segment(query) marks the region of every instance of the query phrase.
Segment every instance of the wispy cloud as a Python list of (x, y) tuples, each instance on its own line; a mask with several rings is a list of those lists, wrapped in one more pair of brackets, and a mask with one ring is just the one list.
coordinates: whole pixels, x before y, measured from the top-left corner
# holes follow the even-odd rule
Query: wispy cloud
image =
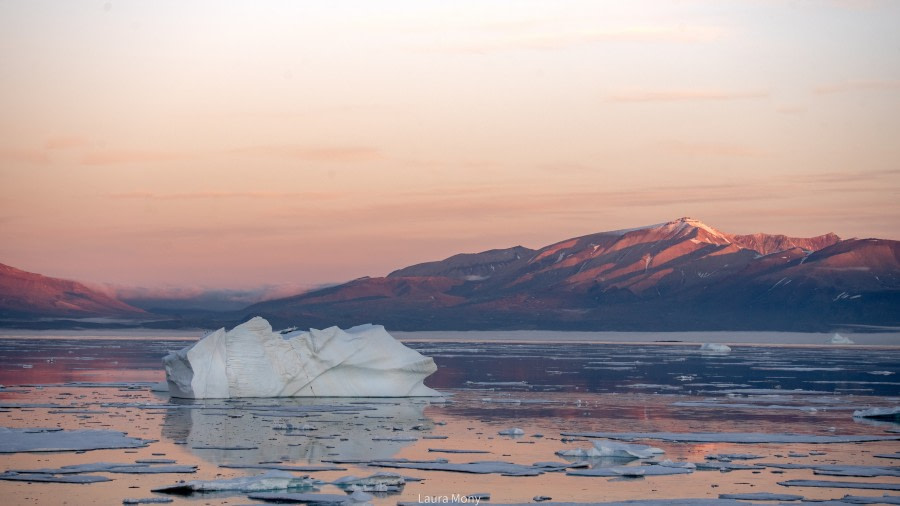
[(41, 164), (49, 162), (49, 158), (47, 154), (44, 150), (27, 148), (0, 148), (0, 161), (15, 163), (30, 163)]
[(663, 143), (663, 148), (674, 154), (686, 156), (715, 156), (738, 157), (758, 157), (766, 155), (765, 151), (750, 146), (732, 143), (712, 142), (695, 142), (671, 141)]
[(725, 32), (724, 28), (713, 26), (634, 26), (577, 32), (563, 31), (541, 32), (518, 36), (496, 37), (487, 36), (483, 41), (447, 47), (443, 46), (434, 49), (439, 51), (473, 53), (484, 53), (508, 51), (535, 50), (541, 51), (566, 49), (586, 45), (611, 42), (656, 43), (708, 43), (719, 39)]
[[(792, 182), (808, 184), (816, 183), (829, 184), (862, 183), (870, 183), (877, 180), (894, 179), (895, 183), (900, 181), (900, 169), (890, 169), (888, 170), (854, 171), (850, 172), (829, 172), (813, 174), (804, 174), (793, 176), (789, 178)], [(878, 182), (878, 188), (883, 188), (882, 183)], [(849, 189), (845, 187), (842, 191), (848, 191)]]
[(253, 191), (232, 192), (226, 191), (210, 191), (167, 193), (162, 193), (142, 191), (134, 191), (108, 194), (109, 197), (119, 199), (173, 200), (194, 200), (217, 199), (284, 199), (323, 200), (339, 198), (341, 194), (325, 192), (287, 192)]
[(81, 163), (88, 165), (103, 165), (136, 163), (177, 161), (189, 159), (194, 157), (194, 155), (182, 152), (145, 150), (93, 150), (85, 153), (81, 158)]
[(48, 138), (44, 145), (45, 149), (52, 150), (73, 149), (90, 147), (92, 143), (88, 138), (76, 135), (65, 135)]
[(814, 93), (822, 95), (858, 91), (873, 91), (886, 90), (891, 91), (900, 90), (900, 79), (892, 80), (850, 80), (839, 83), (824, 84), (814, 88)]
[(231, 149), (229, 153), (245, 155), (287, 158), (306, 161), (327, 162), (360, 162), (377, 160), (384, 157), (380, 150), (372, 147), (362, 146), (323, 146), (315, 147), (291, 145), (259, 145)]
[(627, 90), (618, 92), (609, 96), (609, 100), (616, 102), (680, 102), (703, 101), (721, 101), (755, 99), (768, 97), (770, 92), (763, 90), (725, 90), (703, 89), (675, 89), (673, 90)]

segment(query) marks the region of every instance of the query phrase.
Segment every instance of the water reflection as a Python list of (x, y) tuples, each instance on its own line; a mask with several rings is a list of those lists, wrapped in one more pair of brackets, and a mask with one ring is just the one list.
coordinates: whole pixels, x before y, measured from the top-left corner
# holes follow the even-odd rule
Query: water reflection
[(187, 447), (192, 453), (212, 463), (234, 465), (255, 464), (270, 462), (317, 464), (330, 459), (390, 459), (399, 451), (430, 431), (434, 424), (423, 412), (429, 401), (420, 399), (320, 399), (259, 399), (184, 403), (166, 410), (162, 436)]

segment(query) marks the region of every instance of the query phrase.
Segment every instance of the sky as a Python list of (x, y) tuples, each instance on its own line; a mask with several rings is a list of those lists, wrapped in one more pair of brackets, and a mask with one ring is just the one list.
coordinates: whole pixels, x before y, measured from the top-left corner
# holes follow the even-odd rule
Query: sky
[(728, 233), (771, 233), (900, 239), (900, 2), (890, 0), (406, 1), (96, 1), (0, 0), (0, 263), (43, 274), (145, 291), (268, 287), (277, 291), (345, 281), (455, 254), (521, 245), (536, 248), (573, 236), (658, 223), (689, 215)]

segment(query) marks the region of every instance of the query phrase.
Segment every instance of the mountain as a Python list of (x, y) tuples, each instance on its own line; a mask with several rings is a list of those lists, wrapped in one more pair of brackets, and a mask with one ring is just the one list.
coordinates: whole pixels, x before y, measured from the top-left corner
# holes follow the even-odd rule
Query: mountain
[(149, 316), (143, 310), (133, 307), (99, 291), (95, 290), (75, 281), (49, 277), (20, 270), (0, 263), (0, 319), (7, 320), (46, 318), (91, 318), (102, 317), (131, 319)]
[(314, 326), (351, 325), (373, 321), (397, 330), (540, 329), (620, 330), (788, 330), (825, 331), (847, 325), (900, 326), (900, 242), (876, 239), (842, 240), (833, 233), (806, 239), (767, 234), (735, 235), (722, 232), (695, 219), (683, 218), (669, 222), (633, 229), (605, 232), (569, 239), (534, 250), (519, 246), (473, 254), (464, 254), (400, 269), (382, 278), (362, 278), (338, 286), (250, 306), (236, 318), (260, 315), (280, 325)]

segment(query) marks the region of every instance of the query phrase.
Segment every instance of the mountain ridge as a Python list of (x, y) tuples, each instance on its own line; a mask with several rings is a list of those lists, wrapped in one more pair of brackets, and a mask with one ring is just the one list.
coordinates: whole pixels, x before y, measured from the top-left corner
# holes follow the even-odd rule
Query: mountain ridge
[(148, 316), (144, 310), (131, 306), (111, 296), (76, 281), (51, 277), (25, 271), (0, 263), (0, 317), (9, 318), (54, 317), (63, 318), (116, 317), (130, 318)]
[(686, 217), (654, 225), (595, 233), (567, 239), (535, 249), (518, 246), (455, 255), (398, 269), (383, 277), (364, 277), (341, 284), (257, 303), (236, 311), (187, 310), (151, 315), (76, 282), (50, 278), (0, 265), (0, 327), (17, 318), (83, 318), (93, 316), (145, 318), (139, 325), (170, 328), (231, 326), (254, 316), (263, 316), (276, 326), (329, 327), (375, 322), (396, 330), (650, 330), (762, 330), (831, 331), (844, 325), (900, 328), (900, 242), (882, 239), (843, 239), (832, 233), (802, 239), (778, 234), (728, 234), (695, 219)]
[(572, 329), (587, 330), (826, 330), (841, 324), (898, 325), (900, 319), (900, 242), (880, 239), (844, 240), (832, 233), (803, 239), (775, 234), (727, 234), (700, 221), (687, 217), (655, 225), (586, 235), (557, 242), (534, 250), (520, 246), (452, 256), (399, 269), (382, 278), (366, 278), (330, 288), (327, 301), (315, 292), (259, 303), (244, 310), (243, 315), (260, 314), (274, 321), (302, 320), (311, 326), (337, 324), (348, 325), (374, 319), (400, 330)]

